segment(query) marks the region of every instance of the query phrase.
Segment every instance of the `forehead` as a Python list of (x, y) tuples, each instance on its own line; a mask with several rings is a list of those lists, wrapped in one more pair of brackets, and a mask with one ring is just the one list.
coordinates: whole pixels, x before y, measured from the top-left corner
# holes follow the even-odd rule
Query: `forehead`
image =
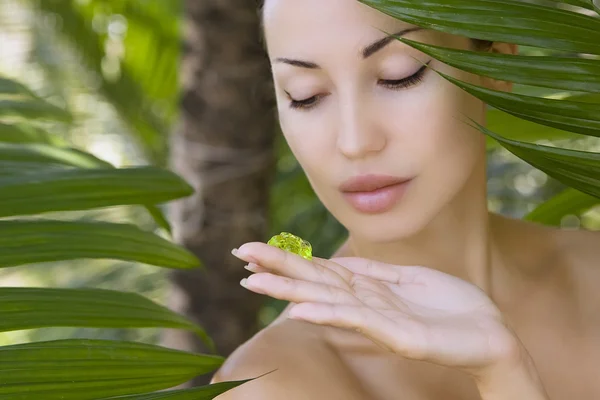
[(320, 48), (326, 49), (332, 44), (339, 50), (347, 46), (354, 47), (357, 51), (361, 47), (385, 35), (381, 31), (391, 33), (415, 26), (395, 19), (354, 0), (266, 0), (263, 13), (267, 46), (270, 53), (279, 53), (287, 49), (296, 52), (309, 52), (313, 54)]
[(291, 17), (291, 19), (300, 19), (303, 17), (309, 16), (317, 22), (322, 21), (332, 21), (330, 22), (355, 20), (351, 22), (366, 22), (369, 20), (382, 23), (394, 21), (394, 18), (389, 17), (361, 3), (357, 0), (265, 0), (263, 7), (265, 19), (270, 20), (274, 18), (280, 18)]

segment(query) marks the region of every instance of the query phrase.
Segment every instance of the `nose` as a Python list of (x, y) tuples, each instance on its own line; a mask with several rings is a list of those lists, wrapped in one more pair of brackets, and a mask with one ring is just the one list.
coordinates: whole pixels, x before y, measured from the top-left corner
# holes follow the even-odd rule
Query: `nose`
[(371, 111), (366, 101), (361, 101), (360, 97), (353, 101), (347, 101), (340, 104), (339, 119), (339, 129), (337, 141), (337, 145), (340, 152), (349, 159), (362, 159), (373, 155), (382, 151), (386, 144), (386, 138), (384, 132), (381, 131), (380, 126), (377, 122), (377, 115)]

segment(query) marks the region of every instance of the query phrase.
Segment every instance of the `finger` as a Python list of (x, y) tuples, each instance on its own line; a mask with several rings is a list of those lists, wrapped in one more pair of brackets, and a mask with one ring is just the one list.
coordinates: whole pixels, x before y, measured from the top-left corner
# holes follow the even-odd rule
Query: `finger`
[(353, 274), (350, 285), (353, 294), (357, 298), (364, 304), (373, 309), (382, 309), (393, 310), (397, 309), (404, 310), (402, 302), (398, 300), (397, 296), (388, 288), (389, 283), (380, 281), (358, 274)]
[(243, 267), (247, 270), (256, 273), (265, 272), (269, 272), (269, 270), (254, 263), (251, 262), (246, 265)]
[(339, 264), (323, 258), (313, 257), (313, 262), (317, 263), (323, 267), (328, 269), (339, 275), (343, 280), (349, 283), (351, 280), (354, 274), (348, 269)]
[[(311, 261), (323, 267), (331, 270), (339, 275), (345, 281), (350, 284), (354, 275), (351, 271), (338, 264), (322, 258), (313, 257)], [(276, 275), (285, 276), (282, 273), (276, 270), (271, 270), (251, 262), (244, 267), (244, 268), (252, 272), (258, 273), (259, 272), (270, 272)]]
[(324, 267), (317, 262), (313, 262), (295, 254), (261, 242), (253, 242), (242, 245), (239, 249), (232, 251), (235, 256), (245, 261), (255, 263), (261, 267), (266, 268), (272, 273), (297, 279), (313, 282), (319, 282), (340, 287), (347, 288), (347, 284), (345, 280), (332, 270)]
[(393, 320), (378, 312), (358, 306), (322, 303), (305, 303), (293, 305), (288, 314), (288, 318), (303, 320), (322, 325), (326, 325), (358, 331), (376, 343), (395, 353), (411, 358), (420, 358), (424, 353), (424, 344), (419, 342), (420, 335), (423, 331), (419, 323), (399, 313), (394, 314)]
[(259, 273), (249, 276), (245, 281), (241, 281), (243, 286), (252, 291), (282, 300), (290, 301), (294, 303), (305, 302), (317, 302), (337, 304), (358, 305), (362, 303), (349, 292), (343, 289), (325, 284), (292, 279), (268, 273)]
[(424, 267), (416, 266), (400, 266), (357, 257), (340, 257), (329, 260), (338, 264), (354, 273), (367, 276), (377, 280), (396, 284), (409, 283), (413, 283), (418, 275), (423, 272)]
[[(373, 273), (374, 277), (352, 271), (344, 266), (339, 264), (332, 259), (331, 260), (316, 258), (312, 260), (327, 268), (332, 270), (342, 277), (347, 283), (350, 289), (359, 300), (370, 307), (376, 309), (398, 309), (402, 311), (409, 311), (405, 304), (400, 300), (395, 292), (399, 288), (397, 283), (392, 284), (388, 281), (380, 278), (385, 278), (379, 273)], [(347, 258), (355, 260), (356, 264), (353, 269), (356, 271), (368, 271), (373, 263), (366, 259), (360, 258)], [(388, 278), (394, 282), (398, 282), (396, 276)], [(397, 268), (395, 265), (385, 264), (390, 267)], [(405, 267), (409, 269), (413, 267)], [(407, 281), (409, 277), (405, 277)]]

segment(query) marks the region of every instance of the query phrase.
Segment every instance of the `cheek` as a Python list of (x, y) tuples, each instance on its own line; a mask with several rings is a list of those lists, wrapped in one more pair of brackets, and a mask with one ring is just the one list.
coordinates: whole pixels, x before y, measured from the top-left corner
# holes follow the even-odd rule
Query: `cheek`
[(307, 175), (311, 178), (322, 172), (324, 168), (328, 168), (327, 163), (330, 158), (325, 156), (335, 153), (335, 139), (331, 132), (329, 113), (322, 105), (308, 111), (297, 110), (289, 109), (287, 102), (283, 101), (279, 106), (279, 120), (281, 129), (290, 149), (304, 170)]
[[(413, 94), (409, 95), (399, 108), (402, 112), (387, 110), (388, 115), (396, 115), (393, 129), (398, 136), (399, 146), (403, 147), (402, 154), (414, 156), (413, 160), (419, 170), (424, 171), (434, 166), (438, 166), (443, 169), (457, 170), (464, 164), (467, 168), (472, 165), (475, 159), (481, 155), (482, 147), (485, 143), (484, 135), (469, 125), (469, 117), (483, 125), (483, 104), (478, 100), (431, 71), (426, 83)], [(459, 72), (448, 67), (439, 65), (435, 68), (444, 73), (453, 75), (462, 80), (472, 80), (471, 76), (463, 75)]]
[[(426, 152), (425, 161), (429, 163), (422, 166), (425, 178), (424, 193), (435, 193), (435, 196), (423, 196), (425, 202), (431, 202), (430, 207), (432, 211), (449, 202), (463, 190), (470, 191), (475, 185), (484, 184), (485, 176), (485, 136), (475, 128), (471, 127), (469, 118), (483, 125), (483, 103), (439, 76), (440, 81), (437, 95), (431, 97), (430, 118), (426, 119), (422, 129), (426, 133), (427, 141), (422, 144), (428, 148), (422, 150)], [(452, 74), (458, 78), (466, 81), (470, 77), (458, 74)]]
[(470, 125), (472, 119), (481, 124), (481, 102), (458, 88), (454, 87), (446, 87), (445, 94), (437, 99), (436, 111), (431, 113), (438, 118), (431, 118), (426, 122), (425, 127), (430, 133), (431, 142), (427, 144), (434, 150), (435, 156), (460, 163), (460, 160), (468, 160), (479, 154), (484, 135)]

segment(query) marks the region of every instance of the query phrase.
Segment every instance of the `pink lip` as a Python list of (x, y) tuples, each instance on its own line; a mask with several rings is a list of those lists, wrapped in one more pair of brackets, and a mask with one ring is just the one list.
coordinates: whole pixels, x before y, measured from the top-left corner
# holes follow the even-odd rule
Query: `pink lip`
[(352, 178), (341, 185), (340, 188), (346, 200), (359, 212), (371, 214), (382, 213), (392, 208), (401, 198), (409, 185), (411, 179), (402, 178), (390, 176), (374, 175), (363, 175)]
[(384, 187), (393, 185), (410, 180), (409, 178), (402, 178), (393, 176), (368, 174), (369, 175), (361, 175), (350, 178), (340, 185), (340, 190), (343, 192), (367, 192), (376, 190)]

